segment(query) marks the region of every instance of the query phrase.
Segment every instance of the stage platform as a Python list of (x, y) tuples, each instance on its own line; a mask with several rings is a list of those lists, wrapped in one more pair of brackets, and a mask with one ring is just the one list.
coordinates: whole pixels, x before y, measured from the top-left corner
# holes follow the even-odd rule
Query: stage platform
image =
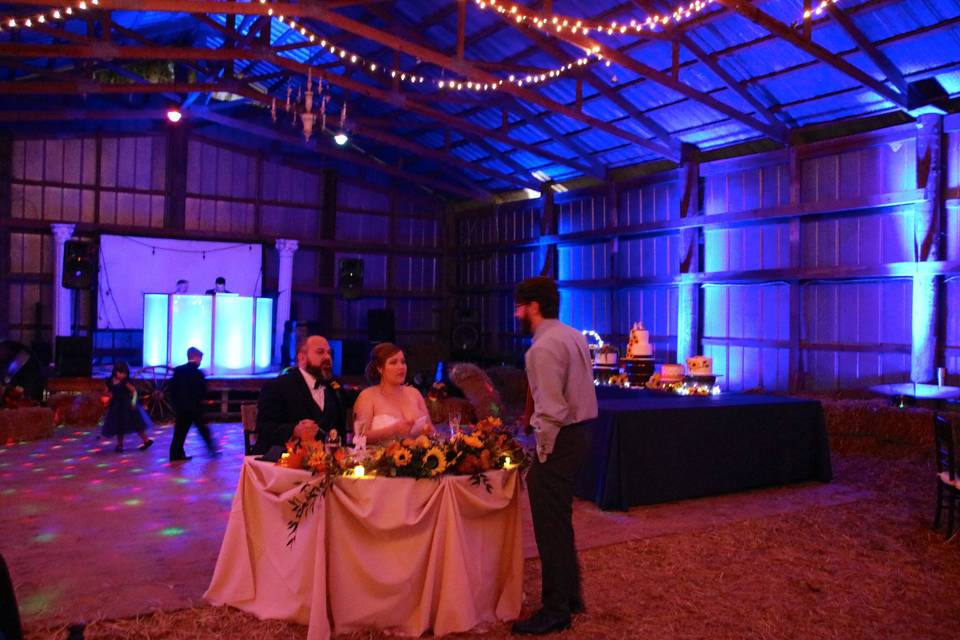
[[(261, 388), (265, 381), (280, 375), (281, 369), (277, 368), (268, 372), (256, 374), (208, 376), (207, 412), (211, 421), (240, 421), (242, 403), (256, 403)], [(131, 378), (140, 390), (145, 403), (154, 419), (163, 422), (173, 415), (162, 396), (172, 373), (172, 368), (160, 367), (132, 368)], [(101, 393), (105, 390), (104, 381), (111, 375), (111, 365), (94, 367), (92, 377), (50, 377), (47, 382), (47, 388), (50, 393)], [(160, 398), (155, 404), (154, 397)]]

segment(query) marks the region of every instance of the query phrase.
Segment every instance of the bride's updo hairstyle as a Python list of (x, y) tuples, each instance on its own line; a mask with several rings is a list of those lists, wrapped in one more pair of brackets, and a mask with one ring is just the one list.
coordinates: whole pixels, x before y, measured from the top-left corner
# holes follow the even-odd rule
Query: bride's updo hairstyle
[(381, 375), (380, 370), (384, 368), (388, 359), (403, 351), (396, 345), (389, 342), (381, 342), (372, 349), (370, 359), (365, 371), (365, 376), (371, 384), (379, 384), (381, 380)]

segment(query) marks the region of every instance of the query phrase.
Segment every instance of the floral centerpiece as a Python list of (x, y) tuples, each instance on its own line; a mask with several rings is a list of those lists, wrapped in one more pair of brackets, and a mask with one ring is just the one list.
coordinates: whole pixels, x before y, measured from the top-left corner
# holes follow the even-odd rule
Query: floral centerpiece
[(304, 483), (298, 495), (290, 501), (295, 516), (288, 524), (288, 545), (293, 545), (300, 522), (314, 509), (317, 498), (323, 496), (336, 478), (345, 476), (356, 477), (378, 476), (423, 479), (438, 479), (443, 475), (468, 475), (473, 484), (491, 492), (493, 488), (484, 472), (506, 468), (525, 467), (529, 462), (529, 456), (499, 418), (490, 417), (478, 422), (470, 432), (455, 433), (450, 439), (423, 435), (413, 438), (396, 439), (374, 448), (357, 447), (352, 450), (338, 447), (330, 448), (318, 441), (302, 442), (298, 440), (287, 442), (287, 451), (276, 464), (286, 467), (310, 471), (314, 478)]

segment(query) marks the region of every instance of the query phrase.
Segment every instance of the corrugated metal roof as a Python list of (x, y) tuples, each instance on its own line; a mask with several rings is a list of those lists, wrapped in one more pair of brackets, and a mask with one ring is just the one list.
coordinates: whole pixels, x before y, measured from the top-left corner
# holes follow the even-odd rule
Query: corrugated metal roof
[[(453, 144), (453, 155), (504, 173), (538, 170), (556, 178), (580, 175), (556, 158), (589, 160), (609, 167), (661, 158), (628, 138), (632, 135), (658, 140), (656, 126), (672, 136), (673, 147), (683, 142), (712, 148), (767, 136), (737, 117), (737, 112), (765, 120), (737, 91), (745, 90), (773, 112), (785, 126), (794, 127), (903, 108), (862, 85), (831, 61), (824, 61), (736, 13), (715, 5), (680, 28), (711, 60), (701, 60), (680, 40), (678, 78), (689, 89), (685, 94), (643, 74), (641, 64), (673, 77), (674, 44), (670, 39), (591, 33), (605, 47), (616, 47), (638, 65), (594, 62), (565, 73), (560, 79), (523, 87), (541, 97), (529, 101), (496, 91), (480, 93), (434, 89), (432, 80), (466, 79), (460, 71), (444, 70), (405, 51), (400, 57), (402, 70), (426, 76), (432, 81), (414, 87), (404, 83), (394, 98), (391, 78), (344, 62), (339, 56), (316, 46), (287, 48), (278, 55), (322, 66), (335, 78), (341, 73), (370, 91), (331, 86), (331, 114), (346, 100), (353, 119), (376, 119), (375, 125), (432, 150)], [(836, 7), (909, 80), (934, 76), (952, 97), (960, 96), (960, 3), (956, 0), (839, 0)], [(549, 52), (527, 30), (467, 1), (465, 62), (501, 79), (556, 68), (580, 56), (577, 44), (554, 38)], [(418, 44), (445, 55), (456, 55), (457, 6), (445, 0), (398, 0), (386, 6), (357, 5), (342, 9), (344, 15), (399, 37), (416, 36)], [(219, 48), (225, 41), (224, 33), (186, 13), (116, 10), (112, 21), (162, 44), (182, 44), (190, 37), (195, 47)], [(812, 43), (879, 81), (885, 81), (883, 72), (836, 19), (827, 14), (814, 20)], [(624, 23), (647, 16), (640, 7), (615, 0), (554, 0), (556, 13), (582, 19), (604, 16)], [(393, 64), (394, 52), (388, 43), (371, 41), (318, 22), (305, 21), (316, 34), (375, 62), (381, 70)], [(801, 2), (797, 0), (757, 0), (752, 4), (802, 38)], [(405, 164), (427, 173), (455, 171), (490, 189), (504, 181), (423, 158)], [(269, 34), (272, 46), (306, 43), (308, 38), (273, 18)], [(254, 59), (242, 68), (245, 77), (278, 73), (280, 69), (268, 59)], [(271, 88), (282, 101), (287, 83), (303, 83), (295, 76), (259, 82), (260, 90)], [(404, 99), (459, 119), (438, 121), (403, 104)], [(18, 36), (19, 43), (52, 43), (52, 36), (27, 29)], [(626, 133), (622, 136), (588, 124), (585, 117), (606, 121)], [(733, 90), (708, 63), (719, 66), (743, 88)], [(584, 118), (554, 113), (554, 104), (582, 110)], [(86, 23), (77, 19), (66, 23), (69, 32), (86, 35)], [(724, 114), (703, 102), (714, 99), (736, 111)], [(238, 31), (244, 36), (256, 21), (245, 16)], [(32, 74), (22, 66), (13, 72), (28, 82)], [(597, 83), (618, 96), (616, 101), (595, 89)], [(3, 105), (14, 105), (19, 97), (0, 97)], [(224, 15), (211, 15), (219, 26), (227, 23)], [(0, 34), (0, 42), (11, 40), (9, 29)], [(648, 122), (637, 121), (620, 102)], [(490, 135), (480, 137), (471, 127), (480, 127)], [(674, 37), (679, 32), (670, 26), (663, 35)], [(546, 156), (520, 148), (530, 144)], [(23, 10), (7, 4), (12, 15)], [(376, 147), (381, 156), (395, 155)]]

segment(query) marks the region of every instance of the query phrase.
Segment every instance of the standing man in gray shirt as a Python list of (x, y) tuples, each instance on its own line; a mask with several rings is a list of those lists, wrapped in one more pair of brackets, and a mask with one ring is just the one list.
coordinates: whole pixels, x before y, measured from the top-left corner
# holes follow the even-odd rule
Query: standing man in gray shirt
[(542, 567), (542, 607), (533, 617), (513, 623), (513, 633), (538, 635), (569, 628), (571, 614), (584, 611), (572, 519), (572, 505), (575, 482), (584, 457), (586, 444), (584, 430), (598, 415), (596, 393), (587, 343), (582, 333), (558, 321), (560, 297), (556, 282), (550, 278), (536, 277), (520, 282), (515, 289), (515, 314), (523, 334), (533, 336), (533, 342), (525, 357), (526, 371), (533, 402), (533, 413), (530, 420), (536, 439), (536, 457), (528, 474), (528, 490), (535, 536)]

